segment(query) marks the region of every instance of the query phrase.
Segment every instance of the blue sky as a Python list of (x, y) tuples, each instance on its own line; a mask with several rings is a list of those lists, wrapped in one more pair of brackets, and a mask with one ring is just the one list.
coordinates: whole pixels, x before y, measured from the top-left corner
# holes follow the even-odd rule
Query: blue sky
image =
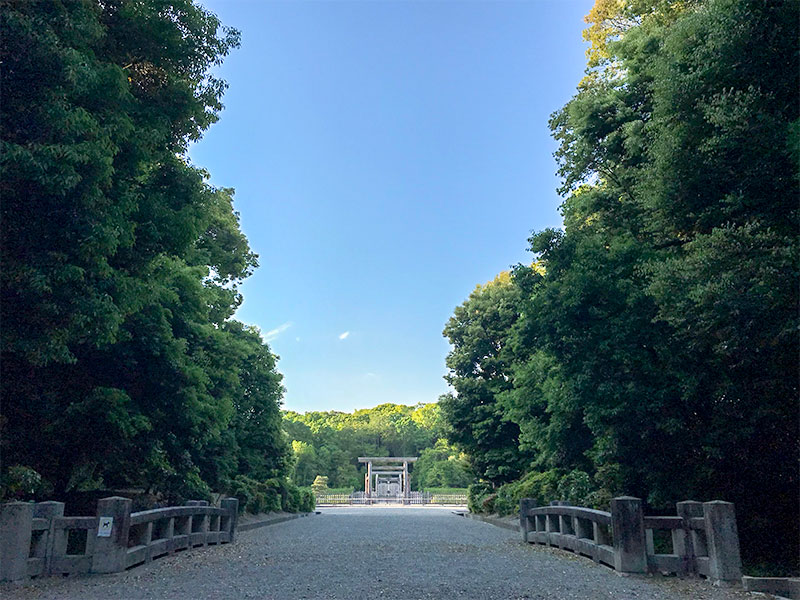
[(434, 401), (447, 390), (444, 360), (450, 346), (441, 332), (449, 316), (474, 288), (514, 264), (531, 260), (526, 241), (532, 231), (561, 225), (552, 141), (547, 118), (573, 95), (584, 68), (583, 18), (593, 0), (509, 2), (354, 2), (239, 2), (232, 0), (200, 0), (203, 5), (242, 33), (242, 46), (226, 59), (218, 73), (229, 83), (220, 120), (189, 153), (194, 163), (210, 171), (212, 185), (236, 188), (235, 205), (252, 248), (260, 255), (260, 268), (241, 286), (245, 299), (236, 318), (259, 327), (278, 356), (286, 390), (284, 407), (294, 410), (350, 410), (390, 402), (409, 404)]

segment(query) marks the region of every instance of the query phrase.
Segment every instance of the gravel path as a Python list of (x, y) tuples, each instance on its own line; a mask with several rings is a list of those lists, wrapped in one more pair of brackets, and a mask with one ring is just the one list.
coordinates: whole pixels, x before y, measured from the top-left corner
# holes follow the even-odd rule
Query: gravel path
[(404, 599), (567, 600), (727, 600), (753, 598), (745, 592), (715, 589), (705, 582), (660, 578), (620, 577), (607, 568), (565, 552), (522, 543), (515, 532), (454, 515), (449, 509), (415, 508), (354, 507), (323, 509), (322, 514), (241, 533), (235, 544), (200, 549), (160, 559), (144, 567), (114, 575), (40, 579), (23, 588), (5, 584), (0, 587), (0, 597), (24, 599), (106, 600), (173, 599), (201, 600), (224, 598), (359, 600), (400, 598)]

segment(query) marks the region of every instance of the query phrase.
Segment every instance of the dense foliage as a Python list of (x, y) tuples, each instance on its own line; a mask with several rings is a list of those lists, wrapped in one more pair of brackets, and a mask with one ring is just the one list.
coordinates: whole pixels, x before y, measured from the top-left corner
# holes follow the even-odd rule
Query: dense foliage
[[(467, 452), (477, 475), (490, 484), (473, 489), (473, 504), (511, 506), (524, 495), (604, 506), (613, 495), (628, 494), (645, 498), (651, 510), (668, 511), (676, 501), (722, 499), (736, 503), (743, 553), (749, 565), (768, 560), (780, 570), (797, 569), (799, 500), (798, 409), (798, 169), (800, 125), (798, 118), (800, 4), (792, 1), (732, 0), (598, 2), (589, 17), (590, 67), (574, 98), (551, 118), (563, 195), (564, 229), (539, 232), (529, 240), (537, 261), (478, 289), (456, 312), (444, 332), (454, 345), (447, 364), (456, 393), (441, 404), (455, 440)], [(499, 488), (524, 470), (524, 478)]]
[(240, 512), (248, 512), (254, 514), (274, 512), (312, 512), (315, 507), (315, 496), (311, 489), (298, 487), (285, 478), (271, 478), (264, 481), (260, 481), (239, 474), (233, 480), (228, 489), (228, 493), (238, 499)]
[(236, 477), (279, 481), (274, 487), (283, 489), (292, 454), (282, 432), (279, 404), (283, 390), (274, 357), (256, 330), (230, 318), (242, 300), (236, 287), (257, 265), (232, 206), (233, 190), (213, 188), (206, 183), (207, 174), (189, 163), (186, 150), (217, 117), (225, 84), (209, 73), (238, 42), (238, 32), (223, 27), (216, 17), (187, 0), (30, 2), (2, 1), (2, 181), (2, 434), (5, 492), (24, 496), (50, 489), (56, 498), (69, 490), (138, 487), (176, 499), (229, 490)]
[(502, 393), (510, 389), (510, 381), (506, 374), (507, 366), (504, 357), (504, 337), (518, 319), (519, 289), (511, 283), (510, 275), (506, 272), (484, 286), (479, 286), (462, 306), (458, 307), (443, 332), (454, 346), (446, 359), (450, 374), (445, 378), (456, 391), (439, 399), (443, 413), (450, 426), (449, 434), (451, 439), (466, 451), (475, 472), (478, 476), (496, 482), (510, 481), (519, 476), (527, 463), (525, 452), (519, 450), (519, 425), (507, 418), (497, 400)]
[(309, 486), (324, 480), (327, 487), (347, 492), (363, 490), (365, 466), (358, 463), (358, 456), (420, 456), (411, 468), (411, 486), (416, 490), (444, 487), (466, 487), (473, 479), (463, 455), (444, 438), (439, 407), (436, 403), (413, 406), (399, 405), (386, 403), (370, 409), (363, 409), (348, 413), (334, 411), (298, 413), (291, 411), (284, 412), (284, 428), (291, 440), (296, 460), (294, 468), (293, 481), (300, 486)]

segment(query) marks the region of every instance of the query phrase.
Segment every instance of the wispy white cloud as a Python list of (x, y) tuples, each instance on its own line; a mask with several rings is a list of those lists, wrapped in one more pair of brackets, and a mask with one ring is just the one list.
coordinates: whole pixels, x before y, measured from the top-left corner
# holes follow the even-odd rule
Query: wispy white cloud
[(269, 331), (264, 334), (264, 338), (266, 342), (270, 342), (274, 340), (281, 334), (290, 328), (294, 324), (290, 321), (280, 325), (276, 328)]
[(338, 336), (340, 340), (343, 340), (347, 338), (350, 334), (350, 332), (348, 331), (346, 331), (344, 332)]

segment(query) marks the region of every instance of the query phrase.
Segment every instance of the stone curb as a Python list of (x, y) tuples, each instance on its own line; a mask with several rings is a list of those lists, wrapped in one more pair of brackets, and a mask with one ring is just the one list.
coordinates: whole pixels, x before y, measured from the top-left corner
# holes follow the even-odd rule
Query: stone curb
[(800, 578), (760, 577), (755, 577), (743, 576), (742, 580), (744, 591), (767, 593), (773, 594), (780, 598), (786, 598), (790, 600), (800, 600)]
[(476, 520), (491, 524), (498, 527), (519, 532), (520, 528), (518, 524), (513, 524), (492, 516), (487, 516), (466, 512), (454, 511), (454, 514)]
[(237, 532), (243, 532), (259, 528), (284, 522), (291, 520), (319, 514), (317, 511), (309, 513), (302, 513), (286, 515), (275, 517), (261, 521), (253, 522), (242, 524), (237, 527)]

